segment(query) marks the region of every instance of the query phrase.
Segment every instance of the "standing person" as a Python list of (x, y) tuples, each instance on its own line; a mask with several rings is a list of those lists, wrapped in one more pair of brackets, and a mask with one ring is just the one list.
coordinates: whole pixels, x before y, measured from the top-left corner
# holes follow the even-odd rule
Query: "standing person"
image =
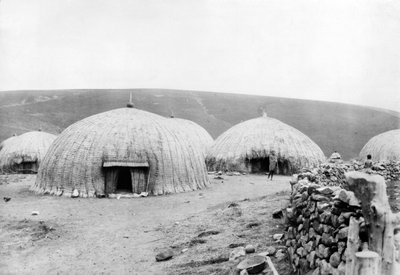
[(277, 156), (275, 155), (275, 151), (271, 151), (271, 154), (269, 156), (269, 173), (267, 178), (269, 179), (270, 177), (271, 181), (272, 181), (274, 173), (276, 172), (277, 160)]
[(371, 168), (373, 165), (372, 161), (372, 157), (369, 153), (367, 156), (367, 159), (364, 164), (364, 168)]

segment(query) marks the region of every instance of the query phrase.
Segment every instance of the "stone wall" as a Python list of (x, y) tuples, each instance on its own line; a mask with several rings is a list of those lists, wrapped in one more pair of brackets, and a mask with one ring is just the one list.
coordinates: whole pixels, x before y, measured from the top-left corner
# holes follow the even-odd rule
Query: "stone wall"
[[(337, 186), (333, 186), (333, 181), (327, 187), (325, 182), (318, 184), (317, 178), (313, 173), (306, 172), (294, 178), (292, 184), (291, 207), (286, 209), (288, 227), (285, 233), (285, 240), (288, 251), (289, 259), (295, 271), (299, 271), (299, 274), (305, 274), (311, 270), (314, 270), (312, 274), (345, 274), (345, 252), (347, 244), (348, 227), (350, 217), (354, 216), (363, 220), (360, 203), (353, 193), (342, 188), (345, 184), (338, 179), (335, 181)], [(361, 223), (361, 236), (366, 233), (365, 223)]]
[(398, 160), (397, 162), (391, 161), (388, 161), (384, 162), (380, 162), (374, 163), (373, 167), (370, 169), (364, 169), (366, 173), (373, 174), (377, 174), (382, 176), (388, 181), (400, 180), (400, 163)]
[(383, 176), (385, 180), (390, 181), (396, 180), (400, 180), (400, 162), (389, 161), (375, 162), (371, 168), (364, 168), (364, 163), (354, 160), (353, 161), (347, 162), (340, 161), (323, 163), (319, 167), (312, 169), (303, 169), (299, 176), (306, 176), (316, 182), (320, 183), (321, 185), (336, 186), (341, 186), (346, 182), (344, 173), (351, 171), (359, 171), (364, 172), (368, 174), (377, 174)]

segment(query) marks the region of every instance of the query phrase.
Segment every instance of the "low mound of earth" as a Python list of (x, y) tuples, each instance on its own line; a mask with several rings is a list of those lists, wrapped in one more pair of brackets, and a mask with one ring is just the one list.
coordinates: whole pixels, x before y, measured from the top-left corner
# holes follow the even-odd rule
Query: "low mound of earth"
[[(252, 244), (258, 254), (271, 245), (279, 248), (280, 244), (273, 242), (270, 236), (283, 231), (282, 221), (271, 219), (272, 211), (285, 206), (290, 189), (288, 177), (278, 176), (272, 181), (267, 181), (265, 175), (226, 176), (219, 180), (211, 178), (212, 184), (206, 189), (193, 192), (164, 196), (133, 199), (75, 199), (51, 196), (38, 196), (29, 191), (29, 186), (35, 181), (36, 175), (0, 175), (0, 226), (2, 230), (0, 234), (0, 247), (7, 247), (0, 250), (0, 270), (7, 274), (72, 274), (76, 273), (89, 274), (182, 274), (193, 273), (206, 274), (223, 272), (230, 268), (232, 263), (225, 261), (234, 246)], [(164, 262), (156, 262), (155, 255), (166, 247), (174, 252), (173, 258)], [(272, 258), (278, 268), (284, 275), (288, 266), (285, 259), (278, 261)]]

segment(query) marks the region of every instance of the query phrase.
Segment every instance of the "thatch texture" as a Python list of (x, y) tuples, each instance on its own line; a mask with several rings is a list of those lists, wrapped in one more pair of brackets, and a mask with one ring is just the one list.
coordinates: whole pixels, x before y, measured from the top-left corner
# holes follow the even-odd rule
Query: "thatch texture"
[(365, 144), (360, 153), (359, 158), (366, 159), (369, 153), (372, 157), (372, 161), (400, 161), (400, 129), (396, 129), (382, 133), (372, 138)]
[[(278, 166), (286, 168), (279, 173), (291, 174), (303, 167), (310, 167), (315, 166), (324, 161), (325, 157), (321, 149), (308, 137), (296, 129), (278, 120), (265, 116), (246, 121), (234, 126), (219, 136), (211, 147), (206, 160), (208, 166), (210, 170), (219, 170), (238, 171), (253, 172), (254, 164), (257, 160), (267, 159), (273, 150), (278, 158)], [(261, 166), (268, 166), (265, 161)]]
[(3, 141), (0, 145), (0, 170), (6, 173), (29, 172), (37, 172), (37, 169), (50, 146), (56, 138), (55, 135), (39, 131), (32, 131), (16, 136), (11, 137)]
[(205, 158), (208, 151), (208, 150), (214, 141), (210, 134), (202, 127), (196, 123), (192, 121), (184, 119), (171, 117), (169, 121), (175, 124), (182, 129), (182, 130), (188, 137), (190, 141), (193, 146), (198, 146), (199, 150), (203, 152)]
[[(149, 169), (147, 191), (151, 194), (156, 195), (189, 191), (203, 188), (208, 182), (207, 172), (202, 154), (194, 147), (190, 145), (188, 140), (181, 134), (180, 130), (171, 126), (167, 119), (152, 113), (132, 108), (121, 108), (91, 116), (75, 123), (64, 130), (50, 148), (39, 171), (36, 182), (32, 189), (37, 192), (68, 196), (72, 194), (82, 197), (91, 197), (108, 195), (105, 185), (107, 164), (118, 163), (146, 164)], [(144, 176), (142, 170), (140, 176)]]

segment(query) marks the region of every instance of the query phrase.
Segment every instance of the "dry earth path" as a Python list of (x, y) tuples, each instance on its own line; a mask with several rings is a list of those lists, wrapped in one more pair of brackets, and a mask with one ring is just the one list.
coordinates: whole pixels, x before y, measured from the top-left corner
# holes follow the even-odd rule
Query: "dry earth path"
[[(251, 199), (289, 190), (288, 177), (278, 176), (272, 181), (267, 181), (264, 175), (226, 176), (223, 181), (211, 179), (212, 184), (206, 189), (193, 192), (164, 196), (133, 199), (77, 199), (49, 196), (39, 196), (29, 192), (29, 186), (35, 181), (35, 176), (15, 175), (10, 176), (0, 175), (0, 262), (0, 274), (166, 274), (167, 263), (156, 263), (154, 251), (164, 244), (163, 235), (161, 229), (205, 212), (222, 203), (246, 199)], [(5, 202), (2, 197), (10, 197), (11, 201)], [(39, 215), (33, 216), (31, 211), (38, 211)]]

